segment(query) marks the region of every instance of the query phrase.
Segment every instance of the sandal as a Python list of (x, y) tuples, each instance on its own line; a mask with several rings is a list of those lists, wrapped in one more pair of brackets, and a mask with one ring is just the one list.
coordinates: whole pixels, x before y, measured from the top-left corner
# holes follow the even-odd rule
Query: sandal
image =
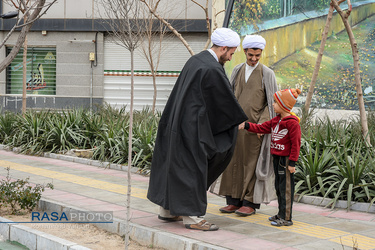
[(279, 218), (276, 220), (271, 222), (271, 225), (274, 226), (280, 227), (281, 226), (290, 226), (294, 224), (292, 223), (294, 222), (285, 220), (283, 219)]
[(272, 216), (268, 218), (270, 222), (271, 221), (275, 221), (281, 218), (277, 215), (273, 215), (275, 216)]
[(185, 224), (185, 227), (188, 229), (200, 230), (205, 231), (215, 231), (219, 229), (219, 227), (214, 224), (212, 224), (206, 221), (207, 220), (202, 220), (202, 221), (196, 224)]

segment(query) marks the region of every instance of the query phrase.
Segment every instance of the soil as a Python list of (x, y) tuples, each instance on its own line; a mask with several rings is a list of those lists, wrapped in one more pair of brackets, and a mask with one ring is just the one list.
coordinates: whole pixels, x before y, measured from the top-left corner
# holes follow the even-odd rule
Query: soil
[[(95, 250), (102, 250), (106, 249), (117, 250), (123, 250), (125, 247), (125, 243), (124, 238), (116, 234), (110, 233), (91, 224), (55, 224), (25, 223), (21, 225), (23, 225), (34, 229), (43, 232), (50, 234), (69, 241), (74, 242), (82, 246)], [(31, 221), (31, 213), (24, 213), (20, 215), (11, 215), (8, 211), (1, 207), (0, 213), (1, 217), (17, 222), (24, 222)], [(131, 250), (144, 250), (155, 249), (162, 250), (162, 248), (155, 248), (151, 246), (143, 246), (134, 241), (130, 241), (128, 249)]]

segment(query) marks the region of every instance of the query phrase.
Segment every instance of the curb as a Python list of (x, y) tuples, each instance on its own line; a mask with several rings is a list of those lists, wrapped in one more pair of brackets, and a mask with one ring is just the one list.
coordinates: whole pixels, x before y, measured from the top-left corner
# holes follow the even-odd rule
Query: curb
[[(95, 160), (73, 156), (51, 153), (45, 153), (44, 152), (43, 157), (62, 160), (67, 161), (84, 164), (104, 168), (126, 171), (128, 170), (128, 167), (124, 165), (119, 164), (115, 164), (108, 162), (102, 162)], [(0, 144), (0, 150), (4, 150), (11, 151), (16, 153), (20, 153), (18, 148), (12, 148), (6, 145)], [(139, 173), (138, 168), (132, 166), (131, 171), (133, 173)]]
[(90, 249), (73, 242), (60, 238), (56, 236), (33, 229), (26, 226), (21, 225), (16, 222), (12, 223), (13, 221), (0, 217), (0, 235), (3, 235), (4, 240), (15, 241), (25, 246), (31, 250), (59, 249), (70, 250), (90, 250)]
[[(166, 249), (202, 250), (228, 250), (226, 248), (202, 242), (189, 238), (177, 235), (156, 229), (151, 228), (130, 222), (129, 225), (129, 235), (131, 239), (143, 245), (151, 245), (154, 247), (158, 247)], [(43, 198), (39, 202), (38, 206), (40, 210), (51, 212), (78, 212), (82, 213), (87, 212), (79, 208)], [(95, 224), (95, 226), (111, 233), (117, 234), (121, 236), (126, 234), (126, 221), (117, 218), (113, 218), (113, 223), (109, 224), (100, 224), (102, 223)], [(51, 249), (58, 249), (56, 248), (48, 248)]]
[[(298, 193), (295, 197), (295, 201), (302, 203), (314, 205), (324, 207), (328, 207), (326, 206), (333, 200), (330, 198), (326, 198), (315, 196), (311, 196), (305, 195), (300, 198), (300, 196)], [(351, 202), (349, 208), (350, 206), (350, 210), (355, 211), (371, 213), (375, 213), (375, 204), (370, 205), (369, 203), (355, 202)], [(348, 202), (343, 200), (338, 200), (335, 205), (334, 208), (348, 209)], [(332, 205), (327, 206), (329, 207)], [(297, 200), (300, 199), (299, 201)]]
[[(44, 153), (43, 157), (49, 158), (56, 159), (73, 162), (83, 164), (99, 167), (104, 168), (117, 170), (126, 171), (128, 170), (128, 166), (123, 165), (119, 164), (115, 164), (108, 162), (102, 162), (95, 160), (84, 158), (59, 154), (51, 153)], [(139, 173), (138, 168), (132, 166), (131, 171), (133, 173)]]

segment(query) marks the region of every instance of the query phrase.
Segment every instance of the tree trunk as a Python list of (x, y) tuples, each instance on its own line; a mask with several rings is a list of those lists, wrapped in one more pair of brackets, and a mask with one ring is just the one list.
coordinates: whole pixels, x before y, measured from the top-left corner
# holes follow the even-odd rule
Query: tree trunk
[(331, 0), (334, 7), (339, 14), (343, 22), (345, 27), (348, 34), (351, 45), (354, 64), (355, 79), (357, 96), (359, 108), (361, 125), (362, 127), (362, 134), (369, 147), (370, 145), (371, 147), (370, 138), (368, 135), (368, 126), (366, 113), (363, 96), (361, 81), (359, 63), (359, 58), (357, 44), (353, 33), (348, 20), (352, 7), (349, 0), (348, 3), (349, 9), (347, 13), (343, 13), (336, 0)]
[(311, 103), (317, 78), (319, 73), (321, 63), (325, 46), (328, 35), (329, 27), (332, 19), (334, 7), (331, 4), (328, 13), (326, 22), (322, 36), (321, 44), (319, 50), (318, 55), (314, 69), (308, 93), (307, 94), (306, 101), (304, 107), (306, 113), (308, 113)]
[(155, 114), (156, 106), (157, 92), (156, 77), (156, 73), (152, 68), (153, 87), (154, 89), (153, 101), (152, 108), (152, 113)]
[(127, 189), (127, 205), (126, 203), (127, 211), (126, 229), (125, 240), (125, 249), (128, 249), (130, 242), (130, 207), (131, 201), (130, 203), (131, 195), (131, 178), (132, 156), (132, 142), (133, 120), (133, 115), (134, 95), (134, 49), (130, 50), (131, 58), (130, 56), (131, 62), (131, 96), (129, 118), (129, 125), (128, 146), (128, 161), (127, 182), (128, 182)]
[(18, 53), (25, 40), (27, 34), (31, 27), (31, 26), (32, 25), (23, 27), (15, 45), (12, 49), (8, 55), (0, 64), (0, 72), (1, 72), (11, 63)]
[(26, 113), (26, 102), (27, 98), (26, 95), (27, 73), (27, 36), (25, 36), (24, 46), (23, 55), (23, 81), (22, 98), (22, 113), (24, 117)]
[[(148, 49), (149, 57), (149, 63), (150, 65), (153, 82), (153, 93), (154, 91), (153, 98), (152, 109), (152, 113), (155, 114), (156, 104), (157, 94), (156, 75), (157, 71), (155, 66), (154, 63), (152, 50), (151, 45), (152, 47), (152, 32), (149, 37)], [(159, 63), (161, 51), (161, 42), (160, 40), (159, 45), (158, 61)], [(152, 26), (148, 28), (150, 29), (148, 30), (152, 30)], [(150, 24), (152, 23), (151, 21)]]

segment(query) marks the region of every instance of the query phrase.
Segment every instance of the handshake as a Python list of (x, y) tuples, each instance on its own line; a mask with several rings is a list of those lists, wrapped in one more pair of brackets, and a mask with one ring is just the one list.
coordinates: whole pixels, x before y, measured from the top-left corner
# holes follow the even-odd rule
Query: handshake
[(238, 128), (239, 130), (244, 129), (245, 125), (245, 122), (244, 122), (240, 124), (239, 124)]

